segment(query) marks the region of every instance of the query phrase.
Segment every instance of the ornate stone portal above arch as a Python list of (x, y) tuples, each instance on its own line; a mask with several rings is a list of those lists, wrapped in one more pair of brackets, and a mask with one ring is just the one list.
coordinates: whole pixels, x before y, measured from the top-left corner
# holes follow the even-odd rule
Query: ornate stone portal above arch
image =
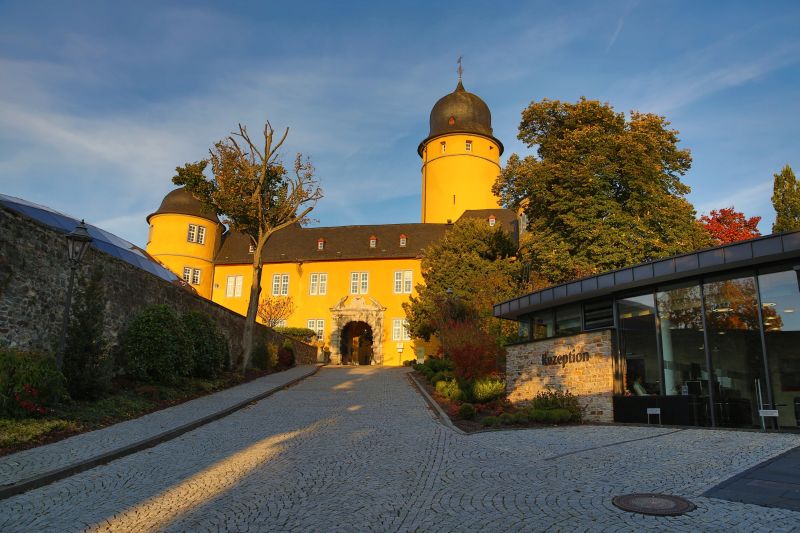
[(349, 322), (363, 322), (369, 325), (372, 330), (373, 342), (373, 364), (379, 365), (384, 363), (382, 350), (384, 338), (384, 314), (386, 310), (377, 300), (368, 296), (356, 295), (344, 296), (336, 305), (330, 308), (332, 318), (331, 351), (331, 364), (341, 364), (342, 360), (340, 345), (342, 331)]

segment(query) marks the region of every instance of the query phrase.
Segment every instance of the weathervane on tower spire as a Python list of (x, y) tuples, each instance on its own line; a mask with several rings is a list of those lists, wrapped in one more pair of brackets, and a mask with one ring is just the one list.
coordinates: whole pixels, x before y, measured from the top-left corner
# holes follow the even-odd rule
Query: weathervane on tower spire
[(459, 57), (457, 61), (458, 66), (457, 70), (458, 74), (458, 80), (461, 81), (463, 72), (462, 61), (463, 56), (459, 56)]

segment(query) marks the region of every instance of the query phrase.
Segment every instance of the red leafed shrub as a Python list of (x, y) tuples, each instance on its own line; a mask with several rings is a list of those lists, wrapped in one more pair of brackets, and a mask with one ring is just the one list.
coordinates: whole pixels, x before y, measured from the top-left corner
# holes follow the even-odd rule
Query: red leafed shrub
[(498, 370), (498, 363), (504, 354), (504, 350), (497, 342), (495, 338), (482, 330), (476, 321), (449, 321), (439, 332), (439, 337), (445, 354), (454, 363), (454, 373), (459, 380), (470, 381), (478, 378), (496, 374)]
[(278, 365), (280, 369), (285, 369), (292, 368), (295, 364), (295, 356), (294, 351), (291, 344), (287, 342), (279, 349), (277, 356), (278, 361)]

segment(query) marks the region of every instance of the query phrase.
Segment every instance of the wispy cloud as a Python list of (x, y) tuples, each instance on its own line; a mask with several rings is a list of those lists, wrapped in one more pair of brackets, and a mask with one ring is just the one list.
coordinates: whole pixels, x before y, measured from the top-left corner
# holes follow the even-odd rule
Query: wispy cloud
[(726, 89), (737, 87), (758, 79), (772, 72), (797, 63), (800, 59), (800, 46), (796, 43), (786, 43), (764, 51), (755, 50), (742, 53), (731, 53), (733, 38), (729, 37), (698, 52), (681, 57), (669, 64), (657, 67), (645, 75), (626, 79), (620, 92), (627, 93), (630, 100), (639, 102), (640, 108), (655, 111), (663, 114), (685, 107)]
[(606, 47), (605, 51), (606, 55), (611, 49), (616, 42), (623, 28), (624, 22), (624, 18), (621, 17), (618, 21), (616, 28), (611, 37)]

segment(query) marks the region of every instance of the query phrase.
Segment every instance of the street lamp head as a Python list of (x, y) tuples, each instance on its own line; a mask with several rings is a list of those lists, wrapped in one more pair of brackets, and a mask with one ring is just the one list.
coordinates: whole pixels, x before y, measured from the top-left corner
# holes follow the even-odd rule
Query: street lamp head
[(69, 260), (76, 265), (81, 262), (88, 248), (92, 238), (89, 234), (86, 226), (84, 220), (81, 220), (80, 224), (77, 225), (73, 231), (66, 235), (68, 247)]

